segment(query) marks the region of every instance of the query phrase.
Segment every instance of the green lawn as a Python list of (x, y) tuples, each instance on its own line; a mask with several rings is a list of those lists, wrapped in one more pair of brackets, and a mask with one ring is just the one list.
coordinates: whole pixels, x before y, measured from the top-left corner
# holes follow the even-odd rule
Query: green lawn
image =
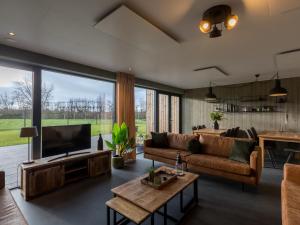
[[(23, 144), (27, 143), (27, 139), (19, 138), (20, 128), (24, 126), (24, 122), (23, 119), (0, 119), (0, 146), (7, 146), (14, 145)], [(100, 132), (103, 134), (107, 134), (111, 133), (112, 125), (111, 120), (104, 120), (98, 121), (98, 124), (96, 124), (96, 120), (92, 119), (86, 119), (88, 120), (81, 119), (77, 119), (73, 120), (73, 119), (68, 120), (60, 119), (47, 119), (42, 121), (42, 126), (46, 126), (65, 125), (70, 124), (68, 125), (81, 124), (92, 124), (92, 136), (97, 136)], [(137, 134), (146, 134), (146, 120), (137, 120), (136, 123), (138, 130)], [(26, 121), (27, 126), (31, 125), (31, 120)]]

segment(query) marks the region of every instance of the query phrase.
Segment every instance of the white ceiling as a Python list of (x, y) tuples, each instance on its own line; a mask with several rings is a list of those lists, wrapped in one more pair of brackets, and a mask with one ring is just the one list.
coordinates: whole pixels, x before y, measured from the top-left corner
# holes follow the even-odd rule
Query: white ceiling
[(144, 51), (149, 52), (153, 54), (159, 54), (161, 49), (168, 49), (176, 47), (180, 44), (159, 29), (140, 16), (124, 5), (122, 5), (112, 12), (95, 25), (95, 28), (118, 39), (136, 47)]
[[(203, 87), (207, 87), (211, 80), (217, 85), (240, 83), (254, 80), (254, 74), (261, 73), (260, 80), (271, 79), (276, 69), (274, 63), (275, 54), (285, 51), (300, 48), (300, 29), (298, 29), (300, 18), (300, 0), (229, 0), (225, 1), (207, 0), (130, 0), (126, 1), (114, 0), (4, 0), (0, 0), (0, 43), (5, 44), (92, 66), (113, 71), (121, 71), (128, 72), (129, 66), (137, 77), (166, 84), (185, 89)], [(129, 8), (180, 42), (169, 48), (160, 48), (156, 51), (152, 51), (145, 48), (139, 48), (137, 44), (128, 42), (130, 33), (122, 39), (95, 28), (95, 25), (111, 11), (124, 2)], [(208, 8), (217, 4), (228, 4), (233, 8), (233, 12), (239, 16), (240, 21), (237, 27), (231, 31), (224, 31), (221, 38), (211, 39), (199, 31), (197, 26), (203, 12)], [(300, 76), (300, 68), (299, 57), (288, 56), (290, 61), (282, 67), (277, 62), (281, 77)], [(195, 68), (217, 66), (227, 72), (230, 76), (212, 76), (198, 72), (193, 72)], [(15, 42), (6, 41), (7, 33), (12, 31), (16, 33)], [(143, 44), (148, 47), (148, 42)], [(285, 68), (289, 65), (293, 68)]]

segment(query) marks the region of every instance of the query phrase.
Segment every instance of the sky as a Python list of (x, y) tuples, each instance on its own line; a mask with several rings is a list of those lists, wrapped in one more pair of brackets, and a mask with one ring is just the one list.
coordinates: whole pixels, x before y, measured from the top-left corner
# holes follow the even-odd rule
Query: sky
[[(52, 97), (50, 101), (54, 102), (59, 101), (67, 101), (71, 98), (79, 98), (95, 100), (99, 95), (105, 95), (105, 98), (109, 101), (113, 101), (114, 91), (114, 83), (108, 82), (92, 79), (83, 78), (56, 72), (44, 70), (42, 72), (42, 83), (48, 87), (54, 86), (53, 87)], [(24, 80), (24, 78), (31, 79), (32, 73), (28, 71), (16, 69), (0, 66), (0, 94), (7, 92), (8, 94), (12, 94), (14, 87), (14, 82)], [(146, 100), (146, 93), (145, 89), (141, 88), (135, 88), (135, 99), (136, 105), (140, 105), (141, 102)]]

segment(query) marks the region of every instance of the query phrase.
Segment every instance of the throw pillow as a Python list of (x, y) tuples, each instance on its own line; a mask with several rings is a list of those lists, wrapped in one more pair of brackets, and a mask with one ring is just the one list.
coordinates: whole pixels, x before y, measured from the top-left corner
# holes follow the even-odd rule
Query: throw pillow
[(200, 144), (199, 140), (195, 139), (193, 139), (189, 141), (188, 146), (188, 151), (189, 151), (194, 154), (200, 154), (201, 152), (201, 142)]
[(250, 141), (236, 140), (235, 141), (232, 147), (230, 157), (229, 155), (229, 159), (240, 162), (245, 163), (250, 163), (250, 155), (254, 148), (255, 142)]
[(161, 148), (168, 148), (169, 144), (168, 141), (167, 132), (161, 133), (159, 133), (151, 132), (152, 138), (152, 147)]

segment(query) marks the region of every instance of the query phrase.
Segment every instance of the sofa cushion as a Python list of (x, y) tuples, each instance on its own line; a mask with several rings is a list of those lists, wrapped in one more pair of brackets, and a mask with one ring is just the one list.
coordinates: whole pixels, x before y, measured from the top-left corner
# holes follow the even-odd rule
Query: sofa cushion
[(216, 156), (204, 154), (192, 154), (194, 155), (187, 156), (186, 160), (188, 164), (193, 164), (191, 165), (209, 168), (236, 174), (249, 176), (251, 173), (251, 169), (249, 165), (244, 163), (233, 161), (227, 158)]
[(202, 145), (202, 152), (206, 154), (212, 155), (225, 157), (228, 158), (231, 152), (232, 147), (234, 143), (234, 138), (224, 137), (217, 136), (211, 135), (200, 135), (200, 136), (199, 140)]
[(232, 147), (232, 149), (229, 159), (240, 162), (245, 163), (250, 163), (250, 157), (252, 150), (253, 152), (255, 142), (246, 141), (240, 140), (235, 140), (234, 144)]
[(179, 134), (169, 133), (168, 136), (169, 147), (173, 149), (186, 150), (187, 152), (188, 148), (188, 143), (193, 139), (198, 139), (198, 136), (194, 135), (186, 134)]
[(162, 133), (159, 133), (151, 132), (152, 140), (152, 147), (161, 148), (168, 148), (169, 146), (167, 134), (166, 132)]
[(283, 224), (286, 225), (291, 225), (298, 224), (300, 220), (300, 186), (295, 183), (288, 181), (284, 180), (282, 183), (282, 197), (281, 195), (282, 201), (282, 214)]
[(191, 155), (191, 153), (187, 151), (180, 151), (181, 150), (166, 148), (168, 149), (162, 149), (156, 148), (148, 147), (144, 149), (144, 153), (147, 154), (149, 154), (165, 158), (169, 159), (176, 160), (177, 152), (179, 151), (181, 156), (183, 161), (186, 161), (186, 156)]
[(193, 139), (189, 141), (188, 146), (188, 151), (192, 153), (193, 154), (200, 154), (201, 152), (201, 142), (200, 144), (199, 140)]

